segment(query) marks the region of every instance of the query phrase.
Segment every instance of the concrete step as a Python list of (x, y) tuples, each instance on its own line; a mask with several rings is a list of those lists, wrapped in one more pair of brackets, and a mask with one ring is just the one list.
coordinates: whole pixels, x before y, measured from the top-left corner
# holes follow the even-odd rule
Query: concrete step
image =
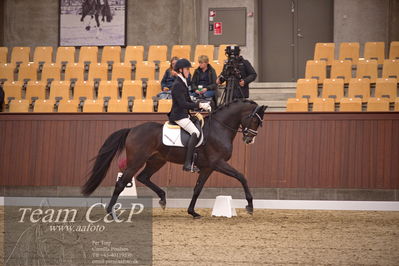
[(296, 86), (296, 82), (253, 82), (249, 84), (250, 89), (255, 88), (253, 89), (272, 88), (295, 88)]
[(285, 93), (294, 93), (296, 92), (296, 88), (261, 88), (257, 89), (250, 89), (250, 94), (268, 94)]

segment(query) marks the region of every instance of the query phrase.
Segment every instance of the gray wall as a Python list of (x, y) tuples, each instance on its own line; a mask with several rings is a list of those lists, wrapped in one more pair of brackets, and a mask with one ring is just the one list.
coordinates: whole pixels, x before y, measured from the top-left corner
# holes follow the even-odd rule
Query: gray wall
[[(399, 0), (335, 0), (334, 15), (334, 41), (338, 44), (342, 42), (360, 42), (361, 46), (361, 57), (363, 54), (364, 43), (368, 41), (381, 41), (387, 44), (391, 41), (398, 40), (398, 30)], [(388, 50), (388, 44), (385, 50)], [(339, 45), (337, 45), (338, 50)]]
[[(128, 0), (127, 27), (127, 45), (142, 45), (147, 46), (151, 44), (164, 44), (168, 45), (179, 44), (189, 44), (193, 45), (198, 43), (198, 27), (196, 17), (197, 12), (198, 0), (169, 0), (165, 1), (155, 0)], [(59, 8), (59, 0), (0, 0), (5, 2), (4, 11), (1, 9), (4, 13), (4, 30), (1, 35), (4, 39), (3, 45), (10, 47), (17, 46), (58, 46)]]

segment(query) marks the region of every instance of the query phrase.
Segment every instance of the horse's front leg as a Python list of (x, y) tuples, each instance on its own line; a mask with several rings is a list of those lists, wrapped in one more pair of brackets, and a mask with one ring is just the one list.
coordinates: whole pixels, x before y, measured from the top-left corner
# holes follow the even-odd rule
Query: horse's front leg
[(253, 198), (248, 187), (247, 182), (243, 174), (242, 174), (232, 167), (225, 161), (222, 160), (217, 163), (216, 164), (215, 170), (219, 172), (235, 178), (241, 183), (244, 189), (246, 198), (248, 204), (246, 207), (246, 209), (249, 214), (253, 214)]
[(194, 188), (194, 191), (192, 199), (188, 208), (188, 213), (194, 217), (192, 218), (199, 218), (202, 216), (201, 215), (195, 212), (194, 208), (197, 200), (204, 185), (209, 177), (213, 171), (213, 169), (209, 169), (211, 168), (207, 169), (201, 169), (197, 182)]

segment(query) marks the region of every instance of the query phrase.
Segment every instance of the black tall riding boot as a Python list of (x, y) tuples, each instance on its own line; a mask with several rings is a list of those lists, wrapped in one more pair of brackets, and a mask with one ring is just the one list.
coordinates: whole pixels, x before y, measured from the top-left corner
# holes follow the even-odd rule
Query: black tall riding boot
[(199, 139), (196, 134), (192, 134), (188, 142), (186, 154), (185, 161), (183, 168), (184, 171), (197, 172), (200, 170), (194, 165), (193, 160), (194, 150), (199, 140)]

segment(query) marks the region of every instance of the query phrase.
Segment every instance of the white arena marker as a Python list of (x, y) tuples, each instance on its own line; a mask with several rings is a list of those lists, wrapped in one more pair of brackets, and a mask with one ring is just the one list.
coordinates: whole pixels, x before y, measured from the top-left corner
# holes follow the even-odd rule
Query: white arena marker
[(232, 197), (230, 196), (217, 196), (215, 201), (214, 204), (212, 212), (212, 216), (222, 217), (226, 217), (230, 218), (233, 216), (237, 216), (235, 208), (232, 205)]
[[(119, 195), (122, 196), (137, 197), (137, 191), (135, 182), (135, 178), (133, 177), (131, 181), (132, 186), (130, 187), (125, 187), (121, 194)], [(117, 181), (122, 177), (123, 173), (121, 172), (119, 172), (117, 176)]]

